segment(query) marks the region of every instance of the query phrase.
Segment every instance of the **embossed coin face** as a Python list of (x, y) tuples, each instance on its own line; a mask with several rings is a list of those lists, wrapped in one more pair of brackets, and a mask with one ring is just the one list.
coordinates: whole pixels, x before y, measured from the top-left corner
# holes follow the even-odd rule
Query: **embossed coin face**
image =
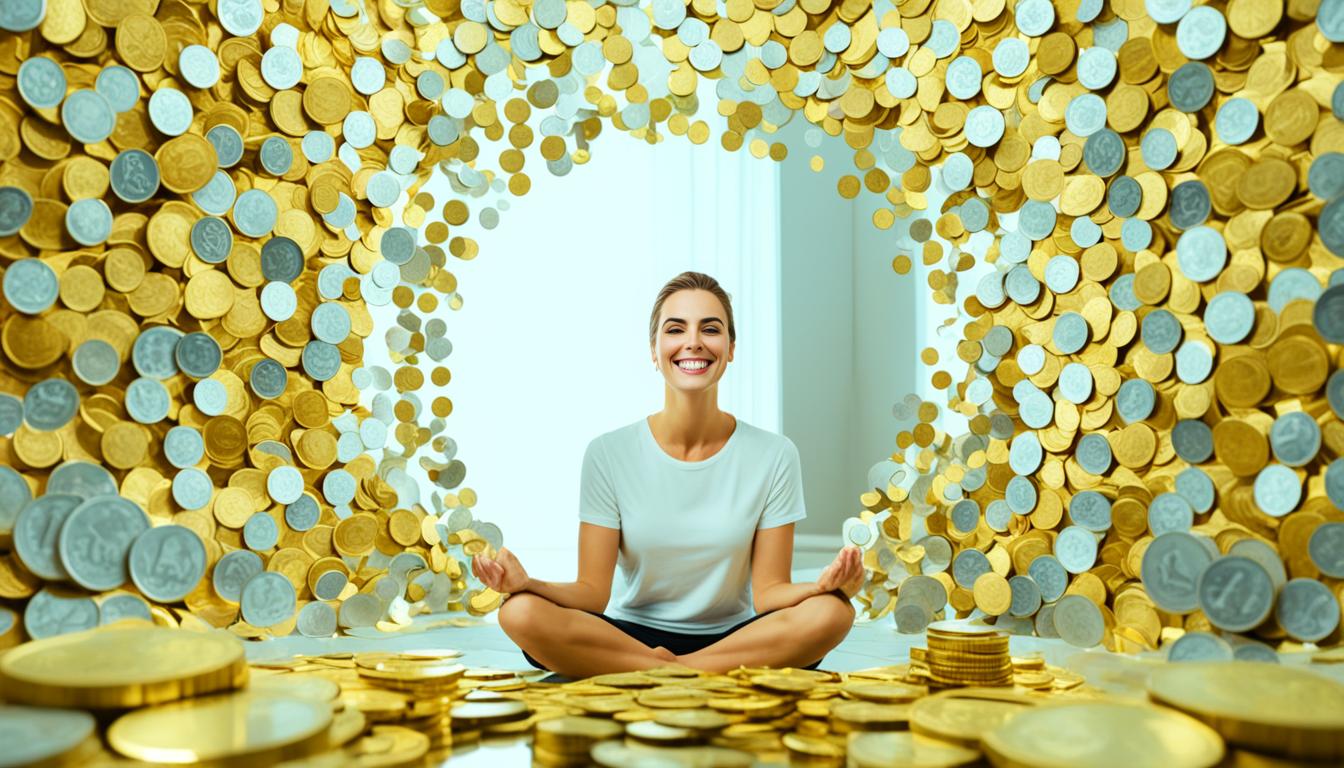
[(28, 503), (19, 514), (13, 530), (15, 552), (28, 570), (44, 579), (55, 581), (68, 579), (69, 575), (61, 564), (57, 549), (57, 536), (70, 513), (84, 501), (79, 496), (56, 493), (50, 493), (39, 497)]
[[(92, 715), (80, 710), (10, 706), (0, 706), (0, 743), (6, 744), (4, 759), (6, 765), (64, 764), (68, 756), (79, 751), (80, 746), (96, 734), (97, 724)], [(4, 12), (0, 12), (0, 23), (4, 18)]]
[(1211, 633), (1199, 631), (1191, 631), (1185, 633), (1168, 647), (1167, 660), (1173, 662), (1200, 662), (1229, 661), (1234, 658), (1234, 651), (1227, 641)]
[(1197, 590), (1200, 607), (1215, 627), (1232, 632), (1244, 632), (1256, 628), (1268, 618), (1274, 606), (1275, 588), (1268, 573), (1255, 561), (1244, 557), (1226, 556), (1213, 561), (1200, 575)]
[[(55, 273), (44, 261), (34, 258), (16, 260), (6, 269), (3, 279), (3, 291), (5, 300), (18, 311), (30, 314), (39, 314), (51, 306), (57, 298), (59, 287)], [(6, 201), (0, 197), (0, 204)], [(0, 217), (0, 224), (5, 223)]]
[(194, 531), (178, 525), (162, 525), (143, 532), (135, 541), (130, 550), (129, 569), (131, 577), (136, 586), (146, 597), (161, 603), (174, 603), (185, 597), (204, 576), (207, 560), (204, 544)]
[(273, 572), (263, 572), (249, 579), (242, 592), (241, 610), (244, 620), (257, 627), (269, 627), (292, 618), (296, 608), (296, 594), (293, 586), (284, 575)]
[(225, 601), (236, 604), (240, 602), (243, 589), (250, 579), (264, 570), (263, 561), (254, 551), (240, 549), (227, 553), (216, 563), (212, 576), (212, 585), (216, 594)]
[(1275, 615), (1278, 625), (1293, 639), (1304, 642), (1315, 642), (1326, 637), (1340, 625), (1340, 602), (1327, 587), (1318, 580), (1307, 578), (1295, 578), (1287, 581), (1279, 591), (1275, 607)]
[(1172, 531), (1156, 536), (1144, 553), (1141, 568), (1141, 578), (1146, 590), (1157, 607), (1168, 612), (1184, 613), (1193, 610), (1198, 606), (1197, 586), (1200, 575), (1212, 560), (1210, 553), (1192, 534), (1182, 531)]
[(120, 496), (96, 496), (85, 501), (67, 516), (58, 536), (58, 551), (61, 564), (75, 582), (89, 590), (104, 591), (122, 586), (128, 579), (127, 556), (135, 539), (150, 527), (148, 517), (134, 502)]

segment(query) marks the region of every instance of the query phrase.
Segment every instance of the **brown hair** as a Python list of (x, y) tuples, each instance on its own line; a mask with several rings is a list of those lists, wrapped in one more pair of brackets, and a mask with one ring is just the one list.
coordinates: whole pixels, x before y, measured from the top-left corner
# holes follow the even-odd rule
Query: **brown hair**
[(660, 291), (653, 306), (649, 327), (649, 339), (651, 345), (655, 342), (660, 312), (667, 298), (678, 291), (692, 289), (706, 290), (714, 294), (721, 302), (727, 315), (726, 320), (730, 342), (735, 342), (735, 327), (730, 295), (723, 289), (715, 278), (700, 272), (686, 271), (667, 282)]

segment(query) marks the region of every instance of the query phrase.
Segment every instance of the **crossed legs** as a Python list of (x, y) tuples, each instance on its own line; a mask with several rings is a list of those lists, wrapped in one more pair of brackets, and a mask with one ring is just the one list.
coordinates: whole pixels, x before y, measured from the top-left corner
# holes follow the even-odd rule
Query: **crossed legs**
[(663, 647), (650, 648), (603, 619), (583, 611), (562, 607), (530, 592), (510, 596), (500, 608), (499, 621), (506, 634), (533, 658), (556, 673), (577, 678), (612, 672), (646, 669), (676, 663), (705, 671), (723, 672), (740, 666), (802, 666), (819, 660), (845, 637), (853, 623), (854, 610), (848, 602), (830, 594), (811, 597), (794, 606), (772, 612), (697, 652), (678, 656)]

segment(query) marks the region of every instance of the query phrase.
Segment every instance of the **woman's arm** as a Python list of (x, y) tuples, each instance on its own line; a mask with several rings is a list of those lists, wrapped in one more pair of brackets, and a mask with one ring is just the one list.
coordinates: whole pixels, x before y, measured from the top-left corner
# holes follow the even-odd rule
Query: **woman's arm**
[(793, 606), (810, 597), (839, 590), (851, 598), (862, 585), (863, 573), (862, 561), (857, 548), (846, 547), (822, 573), (817, 582), (791, 582), (791, 569), (794, 524), (784, 525), (757, 531), (753, 542), (752, 563), (752, 589), (754, 609), (759, 613)]
[(582, 522), (580, 526), (578, 553), (578, 579), (573, 582), (549, 582), (529, 578), (523, 591), (531, 592), (562, 606), (599, 613), (605, 609), (609, 600), (614, 571), (617, 560), (620, 536), (620, 530)]

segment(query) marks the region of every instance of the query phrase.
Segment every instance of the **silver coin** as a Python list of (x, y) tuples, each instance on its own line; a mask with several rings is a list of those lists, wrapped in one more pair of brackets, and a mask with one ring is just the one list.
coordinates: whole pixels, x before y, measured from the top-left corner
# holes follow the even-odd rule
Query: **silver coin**
[(1234, 660), (1240, 661), (1280, 664), (1279, 656), (1273, 649), (1263, 643), (1251, 641), (1245, 641), (1237, 644), (1234, 648)]
[(10, 533), (13, 529), (18, 516), (23, 508), (32, 500), (32, 490), (22, 476), (9, 466), (0, 465), (0, 532)]
[(1251, 332), (1255, 323), (1255, 307), (1251, 299), (1244, 294), (1232, 291), (1223, 291), (1216, 294), (1207, 304), (1204, 315), (1205, 327), (1212, 339), (1221, 344), (1237, 344), (1244, 340)]
[(256, 575), (264, 572), (264, 566), (260, 557), (254, 552), (244, 549), (240, 549), (227, 553), (217, 561), (211, 576), (213, 588), (217, 596), (230, 603), (240, 603), (244, 586)]
[(1010, 270), (1004, 278), (1004, 290), (1012, 301), (1020, 305), (1029, 305), (1037, 301), (1041, 292), (1041, 284), (1031, 273), (1025, 265), (1018, 265)]
[(251, 388), (256, 395), (264, 399), (273, 399), (283, 394), (287, 385), (287, 370), (278, 362), (269, 358), (264, 358), (254, 364), (249, 374), (249, 383)]
[(1213, 57), (1222, 46), (1226, 38), (1227, 21), (1219, 10), (1211, 6), (1202, 5), (1193, 8), (1181, 18), (1176, 30), (1176, 39), (1177, 47), (1183, 55), (1192, 60), (1201, 60)]
[(1105, 623), (1102, 615), (1096, 604), (1086, 597), (1076, 594), (1063, 596), (1054, 607), (1053, 620), (1055, 629), (1059, 636), (1071, 645), (1081, 648), (1091, 648), (1100, 644), (1105, 637)]
[(120, 360), (115, 348), (106, 342), (99, 339), (88, 339), (79, 345), (72, 356), (72, 370), (81, 381), (94, 386), (106, 384), (115, 378), (120, 368)]
[(1213, 440), (1211, 428), (1204, 422), (1197, 419), (1185, 419), (1177, 422), (1172, 429), (1171, 436), (1172, 445), (1178, 457), (1192, 464), (1198, 464), (1209, 460), (1213, 453)]
[(1159, 24), (1170, 24), (1177, 23), (1190, 9), (1192, 5), (1192, 0), (1145, 0), (1144, 5), (1146, 11), (1153, 21)]
[(1010, 442), (1009, 459), (1009, 466), (1016, 475), (1026, 475), (1035, 472), (1039, 467), (1043, 458), (1043, 450), (1036, 434), (1030, 431), (1020, 433)]
[[(1113, 175), (1119, 171), (1126, 157), (1125, 143), (1118, 133), (1109, 129), (1102, 129), (1089, 136), (1084, 145), (1083, 159), (1089, 170), (1096, 175), (1105, 178)], [(1091, 50), (1100, 50), (1111, 56), (1111, 61), (1114, 62), (1114, 55), (1105, 49), (1093, 48)]]
[(1052, 340), (1061, 354), (1073, 354), (1079, 352), (1087, 343), (1090, 331), (1086, 321), (1081, 314), (1074, 312), (1064, 312), (1056, 320), (1052, 334)]
[(14, 550), (26, 568), (35, 575), (50, 581), (68, 580), (69, 575), (61, 565), (57, 550), (57, 537), (62, 525), (71, 512), (84, 501), (80, 496), (57, 493), (49, 493), (31, 501), (21, 510), (13, 527), (13, 542)]
[(1253, 136), (1259, 126), (1260, 115), (1255, 103), (1244, 97), (1234, 97), (1225, 101), (1220, 105), (1215, 117), (1214, 127), (1219, 140), (1226, 144), (1233, 146), (1243, 144)]
[(202, 89), (213, 87), (220, 80), (220, 64), (213, 51), (205, 46), (197, 44), (192, 44), (184, 47), (179, 54), (178, 63), (178, 68), (184, 80), (195, 88)]
[(1235, 653), (1229, 643), (1216, 635), (1201, 631), (1189, 631), (1168, 646), (1167, 660), (1171, 662), (1232, 661)]
[(297, 310), (298, 306), (297, 295), (287, 282), (272, 281), (265, 284), (260, 295), (260, 301), (263, 312), (268, 318), (277, 322), (282, 322), (291, 318)]
[(60, 111), (62, 123), (72, 138), (83, 144), (96, 144), (109, 138), (115, 126), (116, 115), (106, 98), (93, 89), (80, 89), (72, 92), (66, 97)]
[(1194, 534), (1182, 531), (1170, 531), (1155, 537), (1144, 553), (1141, 565), (1141, 580), (1149, 596), (1158, 608), (1169, 613), (1186, 613), (1198, 607), (1197, 588), (1199, 576), (1212, 560), (1213, 556)]
[(351, 321), (349, 313), (342, 304), (335, 302), (321, 302), (313, 311), (310, 322), (313, 335), (319, 340), (335, 345), (345, 341), (351, 331)]
[(141, 376), (159, 380), (166, 380), (177, 374), (175, 351), (178, 344), (184, 335), (180, 330), (167, 326), (155, 326), (144, 329), (138, 336), (132, 346), (131, 357), (132, 365)]
[(1054, 24), (1055, 18), (1055, 10), (1052, 4), (1046, 0), (1021, 0), (1014, 8), (1014, 21), (1020, 32), (1030, 37), (1040, 37), (1046, 34)]
[(319, 600), (309, 602), (300, 609), (297, 621), (298, 632), (305, 637), (318, 638), (335, 636), (337, 628), (337, 616), (336, 611), (330, 604)]
[(399, 266), (408, 263), (415, 254), (416, 245), (414, 232), (408, 227), (391, 227), (385, 231), (380, 240), (380, 250), (384, 259)]
[(143, 150), (131, 148), (120, 152), (113, 160), (110, 166), (110, 184), (115, 195), (125, 202), (135, 204), (144, 202), (152, 198), (159, 190), (161, 179), (159, 168), (153, 156)]
[[(1140, 141), (1141, 155), (1145, 165), (1154, 170), (1164, 170), (1171, 166), (1175, 161), (1179, 151), (1179, 147), (1173, 134), (1164, 128), (1152, 128), (1145, 132)], [(1134, 212), (1138, 209), (1137, 203)]]
[(222, 362), (223, 352), (217, 341), (205, 332), (194, 332), (182, 336), (174, 349), (174, 360), (181, 372), (191, 378), (202, 379), (212, 375), (219, 367)]
[(1008, 614), (1015, 617), (1025, 617), (1032, 616), (1041, 607), (1041, 595), (1039, 587), (1030, 577), (1023, 575), (1015, 575), (1008, 580), (1011, 592), (1011, 602)]
[(1344, 171), (1344, 153), (1334, 152), (1327, 152), (1314, 157), (1308, 172), (1308, 188), (1312, 194), (1324, 201), (1330, 201), (1344, 194), (1344, 179), (1340, 178)]
[(1344, 285), (1338, 285), (1327, 289), (1317, 297), (1313, 311), (1313, 323), (1322, 338), (1329, 342), (1337, 344), (1344, 343)]
[(66, 517), (58, 535), (58, 551), (61, 565), (79, 585), (94, 591), (105, 591), (120, 587), (128, 580), (127, 557), (134, 539), (150, 527), (148, 516), (135, 503), (120, 496), (96, 496), (84, 501)]
[(183, 526), (168, 524), (151, 528), (140, 535), (130, 549), (129, 569), (132, 580), (141, 593), (150, 599), (160, 603), (176, 603), (194, 589), (204, 576), (207, 564), (207, 555), (204, 544), (194, 531)]
[(1111, 183), (1107, 195), (1107, 204), (1110, 211), (1115, 217), (1124, 218), (1132, 216), (1138, 211), (1142, 201), (1142, 189), (1136, 179), (1128, 176), (1120, 176)]
[(1028, 568), (1028, 574), (1040, 589), (1042, 599), (1048, 603), (1052, 603), (1060, 599), (1068, 585), (1068, 572), (1055, 556), (1042, 554), (1036, 557), (1030, 564)]
[(1093, 532), (1102, 533), (1110, 529), (1112, 521), (1110, 500), (1099, 492), (1092, 490), (1086, 490), (1075, 494), (1070, 501), (1068, 510), (1069, 518), (1075, 525)]
[(348, 504), (354, 499), (356, 490), (356, 480), (351, 473), (343, 469), (337, 469), (330, 472), (323, 478), (322, 485), (323, 494), (328, 503), (334, 505)]
[(216, 13), (221, 25), (229, 34), (240, 37), (250, 37), (260, 28), (264, 18), (264, 12), (261, 0), (218, 0)]
[(1091, 371), (1085, 364), (1074, 362), (1065, 364), (1061, 371), (1058, 382), (1058, 390), (1063, 399), (1076, 404), (1083, 404), (1091, 398), (1093, 393), (1093, 379)]
[(74, 591), (60, 590), (47, 586), (37, 592), (28, 602), (24, 610), (24, 630), (30, 639), (37, 640), (90, 629), (98, 626), (99, 620), (98, 606), (91, 597)]
[(1201, 574), (1198, 581), (1197, 591), (1200, 608), (1216, 628), (1232, 632), (1244, 632), (1256, 628), (1268, 618), (1274, 606), (1275, 588), (1268, 573), (1256, 562), (1248, 558), (1233, 556), (1224, 556), (1213, 561)]
[(146, 621), (153, 621), (153, 616), (148, 603), (140, 596), (129, 593), (120, 593), (106, 597), (98, 605), (100, 625), (105, 625), (128, 618), (137, 618)]
[(23, 61), (19, 66), (16, 77), (17, 90), (22, 99), (35, 109), (47, 109), (57, 107), (66, 95), (67, 79), (60, 64), (47, 56), (32, 56)]
[(1076, 450), (1075, 459), (1083, 470), (1094, 475), (1103, 475), (1109, 471), (1113, 460), (1113, 455), (1110, 445), (1105, 436), (1099, 433), (1089, 433), (1080, 438)]
[(217, 216), (227, 214), (233, 204), (236, 197), (236, 188), (230, 175), (222, 170), (217, 170), (207, 184), (191, 194), (192, 202), (205, 213)]
[(1344, 509), (1344, 458), (1338, 458), (1327, 465), (1324, 476), (1326, 496), (1337, 509)]
[(1034, 621), (1036, 636), (1043, 638), (1058, 638), (1059, 636), (1054, 624), (1054, 613), (1055, 605), (1050, 603), (1044, 603), (1036, 613)]
[(1318, 526), (1309, 539), (1308, 550), (1311, 560), (1324, 575), (1334, 578), (1344, 578), (1344, 522), (1328, 522)]
[(991, 571), (991, 566), (987, 558), (983, 553), (973, 549), (966, 549), (956, 555), (952, 563), (952, 572), (954, 580), (960, 587), (971, 589), (977, 577)]
[(23, 422), (23, 401), (16, 397), (5, 393), (0, 393), (0, 436), (11, 436)]
[(148, 113), (151, 123), (160, 133), (174, 137), (182, 135), (190, 129), (194, 114), (193, 108), (189, 99), (182, 91), (167, 85), (160, 85), (150, 96), (148, 104)]
[(261, 247), (261, 265), (263, 276), (269, 281), (291, 283), (302, 274), (304, 267), (303, 252), (296, 242), (287, 237), (278, 236), (270, 239)]
[(302, 353), (301, 362), (305, 373), (315, 381), (326, 381), (334, 378), (340, 369), (341, 361), (339, 349), (333, 345), (322, 341), (314, 340), (306, 344)]
[(1189, 531), (1193, 523), (1193, 509), (1187, 500), (1177, 493), (1166, 492), (1154, 497), (1148, 508), (1148, 527), (1155, 537), (1171, 531)]
[(275, 176), (282, 176), (290, 170), (293, 160), (293, 149), (283, 137), (273, 136), (264, 141), (258, 153), (258, 158), (264, 170)]
[(296, 595), (294, 587), (284, 575), (274, 572), (262, 572), (252, 577), (242, 589), (241, 612), (244, 620), (255, 627), (270, 627), (293, 618), (296, 607)]
[(910, 600), (898, 600), (892, 612), (893, 621), (897, 632), (903, 634), (922, 634), (933, 619), (933, 615), (928, 607), (916, 601)]
[(1272, 463), (1260, 471), (1253, 484), (1253, 496), (1256, 506), (1263, 512), (1273, 517), (1283, 517), (1295, 509), (1301, 501), (1301, 481), (1292, 469), (1280, 463)]
[(313, 586), (314, 595), (320, 600), (333, 600), (338, 599), (341, 593), (345, 588), (349, 581), (345, 573), (339, 570), (331, 570), (323, 573), (316, 581)]
[(1098, 550), (1097, 536), (1091, 531), (1079, 525), (1064, 527), (1056, 538), (1054, 545), (1054, 556), (1069, 573), (1078, 574), (1088, 570), (1095, 564)]
[[(20, 33), (35, 29), (44, 19), (47, 8), (47, 0), (10, 0), (0, 5), (0, 28), (12, 32)], [(5, 740), (9, 743), (17, 743), (9, 740)], [(23, 763), (23, 759), (16, 762)]]
[[(357, 56), (351, 66), (350, 75), (351, 81), (356, 91), (366, 96), (370, 96), (383, 89), (386, 84), (386, 72), (382, 63), (379, 59), (367, 56)], [(538, 10), (542, 3), (538, 3), (533, 6), (535, 14)]]
[(59, 283), (55, 273), (46, 263), (37, 258), (23, 258), (15, 261), (5, 270), (3, 278), (3, 293), (6, 301), (18, 311), (27, 314), (39, 314), (53, 305), (59, 293)]
[(295, 48), (284, 45), (274, 45), (263, 54), (260, 69), (263, 78), (270, 87), (276, 90), (288, 90), (299, 83), (303, 75), (303, 62)]
[(1116, 394), (1116, 408), (1122, 419), (1127, 423), (1132, 423), (1145, 420), (1151, 415), (1156, 404), (1156, 392), (1150, 383), (1142, 379), (1129, 379), (1122, 383)]
[(1054, 292), (1058, 294), (1068, 293), (1077, 286), (1080, 270), (1077, 260), (1064, 254), (1052, 258), (1047, 263), (1044, 274), (1046, 285)]
[(64, 221), (66, 230), (74, 240), (82, 245), (91, 246), (99, 245), (105, 242), (111, 234), (113, 219), (111, 210), (103, 200), (94, 198), (88, 198), (74, 201), (67, 209)]
[(208, 216), (198, 219), (192, 226), (189, 239), (193, 252), (203, 261), (210, 264), (220, 264), (227, 260), (233, 248), (233, 233), (228, 223), (220, 218)]
[(1028, 514), (1035, 509), (1038, 499), (1038, 494), (1035, 486), (1031, 479), (1025, 476), (1015, 476), (1009, 482), (1005, 490), (1005, 500), (1014, 513), (1021, 515)]
[(1013, 344), (1013, 335), (1011, 329), (998, 325), (990, 327), (981, 342), (986, 352), (997, 357), (1003, 357), (1011, 351)]
[(1305, 465), (1314, 459), (1320, 450), (1322, 437), (1320, 428), (1315, 420), (1306, 413), (1298, 411), (1283, 414), (1276, 419), (1271, 427), (1269, 438), (1270, 445), (1276, 458), (1281, 463), (1291, 467), (1299, 467)]
[(276, 502), (282, 504), (289, 504), (297, 501), (304, 491), (304, 479), (299, 470), (291, 466), (281, 466), (273, 469), (268, 473), (266, 484), (269, 496)]
[(1085, 87), (1094, 91), (1105, 89), (1113, 82), (1118, 71), (1118, 65), (1115, 53), (1106, 47), (1100, 45), (1097, 45), (1080, 50), (1077, 62), (1078, 81)]
[(161, 382), (145, 377), (141, 377), (132, 381), (128, 386), (125, 393), (125, 406), (128, 414), (136, 421), (143, 424), (155, 424), (166, 418), (171, 406), (171, 397)]
[(1169, 77), (1167, 87), (1168, 99), (1174, 109), (1187, 113), (1194, 113), (1204, 108), (1211, 101), (1214, 90), (1214, 77), (1209, 67), (1201, 61), (1190, 61), (1177, 68)]
[(7, 237), (18, 233), (30, 218), (33, 208), (33, 201), (30, 195), (22, 188), (10, 186), (0, 186), (0, 237)]
[[(970, 110), (965, 119), (963, 130), (969, 143), (978, 147), (989, 147), (995, 145), (1002, 138), (1005, 128), (1004, 115), (996, 108), (986, 105), (981, 105)], [(1024, 0), (1029, 3), (1037, 3), (1037, 0)], [(1042, 1), (1037, 4), (1048, 6), (1048, 3)]]
[(285, 514), (285, 521), (287, 526), (294, 531), (305, 532), (313, 528), (319, 522), (321, 511), (315, 498), (307, 493), (302, 493), (297, 500), (286, 505)]
[(1276, 312), (1281, 312), (1290, 301), (1303, 300), (1317, 301), (1323, 290), (1318, 278), (1306, 269), (1298, 267), (1282, 269), (1271, 281), (1267, 296), (1267, 304)]
[(62, 428), (74, 418), (79, 406), (79, 397), (76, 388), (63, 378), (49, 378), (30, 386), (24, 398), (24, 418), (29, 426), (38, 431), (49, 431)]
[(221, 124), (213, 127), (206, 134), (206, 138), (215, 148), (219, 168), (230, 168), (240, 161), (244, 152), (243, 138), (236, 129), (226, 124)]
[(220, 381), (212, 379), (206, 379), (196, 383), (192, 389), (192, 401), (200, 411), (208, 416), (216, 416), (224, 413), (228, 405), (228, 394), (224, 386)]
[(1019, 233), (1034, 241), (1042, 240), (1050, 236), (1054, 229), (1057, 221), (1057, 212), (1052, 204), (1042, 201), (1028, 199), (1018, 211), (1018, 223)]
[(47, 492), (75, 495), (83, 499), (105, 495), (116, 495), (118, 491), (118, 483), (110, 471), (100, 464), (79, 460), (67, 460), (53, 469), (47, 480)]
[(1344, 5), (1336, 0), (1323, 0), (1317, 8), (1316, 23), (1317, 27), (1324, 38), (1335, 43), (1344, 42)]
[(1143, 319), (1141, 325), (1141, 337), (1144, 344), (1154, 354), (1165, 354), (1175, 351), (1182, 339), (1183, 329), (1179, 321), (1174, 314), (1165, 309), (1157, 309), (1148, 313)]
[(180, 425), (170, 429), (164, 437), (163, 442), (163, 453), (169, 463), (178, 468), (187, 468), (198, 464), (204, 456), (205, 450), (204, 440), (200, 431), (192, 427)]
[(1106, 123), (1107, 109), (1106, 103), (1099, 95), (1092, 93), (1083, 93), (1073, 98), (1066, 108), (1065, 114), (1066, 126), (1068, 130), (1078, 136), (1086, 138), (1103, 129)]
[(135, 107), (140, 97), (140, 83), (138, 75), (132, 70), (122, 65), (108, 65), (101, 70), (95, 80), (95, 90), (105, 98), (117, 114), (129, 111)]
[(1213, 352), (1203, 341), (1192, 339), (1186, 339), (1178, 349), (1175, 356), (1177, 376), (1180, 381), (1187, 384), (1198, 384), (1204, 382), (1212, 374), (1213, 366)]
[(188, 467), (179, 471), (174, 475), (171, 485), (171, 491), (174, 502), (184, 510), (197, 510), (205, 508), (210, 502), (214, 490), (212, 482), (208, 475), (203, 470), (193, 467)]
[(256, 512), (248, 519), (243, 528), (243, 537), (245, 545), (253, 551), (266, 551), (275, 547), (278, 541), (279, 531), (275, 518), (266, 512)]
[(1177, 475), (1175, 482), (1176, 492), (1185, 499), (1196, 513), (1202, 514), (1208, 512), (1212, 508), (1215, 501), (1215, 490), (1211, 479), (1207, 473), (1197, 467), (1188, 467)]
[(244, 235), (253, 238), (261, 238), (270, 234), (275, 226), (279, 212), (276, 203), (264, 190), (252, 189), (244, 192), (238, 197), (231, 215), (234, 226)]
[(338, 612), (338, 625), (347, 628), (359, 628), (372, 626), (383, 617), (385, 608), (379, 599), (372, 594), (360, 593), (350, 597), (342, 602)]
[[(1208, 188), (1198, 179), (1192, 179), (1172, 186), (1171, 199), (1167, 209), (1167, 216), (1173, 227), (1180, 230), (1189, 230), (1204, 224), (1214, 209), (1214, 201), (1208, 193)], [(1223, 234), (1211, 227), (1204, 227), (1209, 233), (1200, 230), (1206, 239), (1218, 238), (1218, 243), (1223, 243)], [(1201, 243), (1187, 249), (1200, 254), (1200, 260), (1208, 260), (1203, 252), (1210, 250)], [(1189, 278), (1189, 274), (1184, 267), (1180, 269)], [(1177, 242), (1177, 254), (1181, 244)], [(1226, 253), (1226, 244), (1222, 248)]]
[(1326, 637), (1338, 627), (1340, 619), (1340, 603), (1330, 589), (1317, 580), (1308, 578), (1295, 578), (1286, 582), (1279, 591), (1275, 607), (1275, 614), (1278, 625), (1293, 639), (1303, 642), (1316, 642)]
[(972, 499), (963, 499), (953, 506), (949, 513), (949, 518), (954, 529), (960, 533), (968, 533), (974, 531), (980, 522), (980, 506)]

